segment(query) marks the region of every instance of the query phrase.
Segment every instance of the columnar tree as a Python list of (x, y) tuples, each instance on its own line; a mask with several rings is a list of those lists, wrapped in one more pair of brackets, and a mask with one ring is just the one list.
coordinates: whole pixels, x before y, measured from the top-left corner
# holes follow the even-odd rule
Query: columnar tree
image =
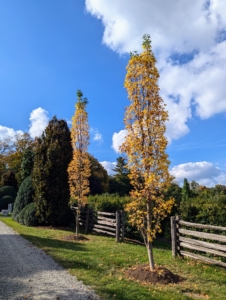
[(184, 181), (182, 189), (182, 200), (185, 205), (185, 203), (188, 204), (188, 202), (191, 196), (191, 191), (190, 186), (188, 182), (187, 178), (184, 178)]
[(70, 197), (67, 168), (72, 158), (72, 151), (70, 131), (65, 120), (59, 120), (54, 116), (46, 128), (41, 137), (36, 140), (36, 148), (34, 160), (34, 166), (32, 174), (32, 181), (35, 193), (34, 198), (37, 210), (37, 215), (40, 221), (54, 225), (58, 223), (66, 210)]
[(79, 229), (79, 218), (81, 209), (85, 204), (87, 200), (87, 196), (90, 190), (89, 185), (89, 178), (91, 174), (90, 167), (90, 160), (87, 152), (89, 143), (89, 133), (88, 114), (86, 110), (86, 106), (88, 102), (87, 98), (83, 98), (83, 94), (79, 89), (77, 92), (78, 99), (76, 105), (75, 115), (72, 118), (72, 125), (71, 134), (73, 150), (73, 158), (69, 165), (68, 170), (69, 176), (70, 194), (72, 199), (76, 199), (78, 204), (77, 214), (76, 219), (76, 234), (78, 237)]
[(160, 223), (170, 211), (174, 203), (174, 199), (165, 200), (163, 194), (165, 189), (172, 180), (168, 170), (169, 162), (166, 152), (167, 141), (164, 135), (165, 131), (165, 123), (168, 118), (168, 114), (165, 109), (163, 101), (159, 95), (159, 88), (157, 83), (159, 76), (157, 68), (155, 66), (156, 60), (152, 52), (150, 37), (149, 35), (144, 35), (143, 40), (143, 47), (144, 51), (140, 54), (135, 53), (131, 55), (127, 68), (127, 72), (125, 80), (125, 84), (131, 104), (126, 109), (124, 122), (127, 130), (127, 135), (123, 144), (121, 150), (127, 154), (128, 160), (127, 166), (129, 170), (129, 175), (133, 189), (131, 193), (131, 201), (126, 208), (129, 213), (131, 223), (139, 229), (144, 239), (148, 254), (150, 270), (154, 270), (155, 266), (153, 253), (152, 242), (156, 236), (157, 232), (161, 232)]

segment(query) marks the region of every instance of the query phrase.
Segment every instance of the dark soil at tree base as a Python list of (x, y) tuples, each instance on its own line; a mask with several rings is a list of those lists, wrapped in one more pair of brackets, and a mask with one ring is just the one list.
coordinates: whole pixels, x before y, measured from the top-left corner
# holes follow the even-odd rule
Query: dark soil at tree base
[(125, 274), (127, 278), (139, 281), (143, 283), (147, 283), (158, 284), (156, 283), (163, 284), (175, 284), (180, 282), (184, 280), (185, 279), (173, 273), (167, 269), (163, 267), (156, 267), (155, 271), (150, 271), (150, 267), (147, 265), (142, 265), (140, 266), (136, 266), (129, 269), (125, 272)]
[(68, 240), (73, 241), (71, 240), (78, 241), (86, 241), (90, 240), (86, 237), (82, 235), (80, 235), (76, 236), (75, 234), (71, 234), (71, 235), (64, 236), (63, 238), (64, 240)]

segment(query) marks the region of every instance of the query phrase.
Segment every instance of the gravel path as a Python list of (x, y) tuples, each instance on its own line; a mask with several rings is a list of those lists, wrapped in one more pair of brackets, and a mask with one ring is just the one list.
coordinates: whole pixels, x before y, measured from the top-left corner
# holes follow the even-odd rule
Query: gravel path
[(8, 300), (41, 299), (61, 300), (65, 299), (78, 300), (93, 300), (99, 299), (97, 295), (81, 282), (76, 279), (76, 277), (72, 276), (55, 262), (52, 258), (23, 238), (10, 228), (0, 221), (0, 299)]

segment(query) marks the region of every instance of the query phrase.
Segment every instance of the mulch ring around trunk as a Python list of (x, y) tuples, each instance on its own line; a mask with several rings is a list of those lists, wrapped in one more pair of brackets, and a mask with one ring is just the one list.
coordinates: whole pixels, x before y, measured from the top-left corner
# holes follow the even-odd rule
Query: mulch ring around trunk
[(75, 234), (71, 234), (69, 235), (63, 236), (63, 239), (69, 241), (87, 241), (90, 240), (86, 237), (82, 235), (80, 235), (76, 236)]
[(150, 267), (147, 265), (141, 265), (139, 266), (135, 266), (129, 269), (125, 272), (125, 274), (128, 279), (132, 279), (143, 283), (147, 283), (158, 284), (156, 283), (163, 284), (175, 284), (180, 282), (184, 280), (181, 276), (174, 274), (170, 271), (167, 269), (163, 267), (156, 267), (154, 271), (150, 271)]

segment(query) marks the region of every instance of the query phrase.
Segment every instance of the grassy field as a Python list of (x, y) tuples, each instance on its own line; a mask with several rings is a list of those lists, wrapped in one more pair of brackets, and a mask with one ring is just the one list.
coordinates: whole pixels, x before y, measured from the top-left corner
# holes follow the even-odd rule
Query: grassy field
[(90, 240), (81, 242), (69, 241), (64, 240), (64, 237), (72, 233), (71, 231), (47, 229), (23, 226), (15, 222), (9, 217), (0, 217), (3, 222), (11, 227), (25, 238), (43, 250), (73, 275), (86, 284), (92, 287), (101, 298), (106, 300), (115, 299), (119, 300), (154, 299), (158, 300), (187, 299), (213, 299), (221, 300), (226, 299), (226, 269), (187, 259), (173, 259), (171, 256), (171, 251), (168, 245), (161, 243), (155, 243), (154, 254), (156, 262), (159, 266), (163, 266), (186, 279), (182, 283), (165, 286), (161, 285), (146, 285), (126, 279), (123, 272), (130, 267), (139, 264), (147, 263), (147, 255), (145, 247), (126, 243), (116, 243), (113, 238), (105, 237), (91, 234), (85, 236)]

